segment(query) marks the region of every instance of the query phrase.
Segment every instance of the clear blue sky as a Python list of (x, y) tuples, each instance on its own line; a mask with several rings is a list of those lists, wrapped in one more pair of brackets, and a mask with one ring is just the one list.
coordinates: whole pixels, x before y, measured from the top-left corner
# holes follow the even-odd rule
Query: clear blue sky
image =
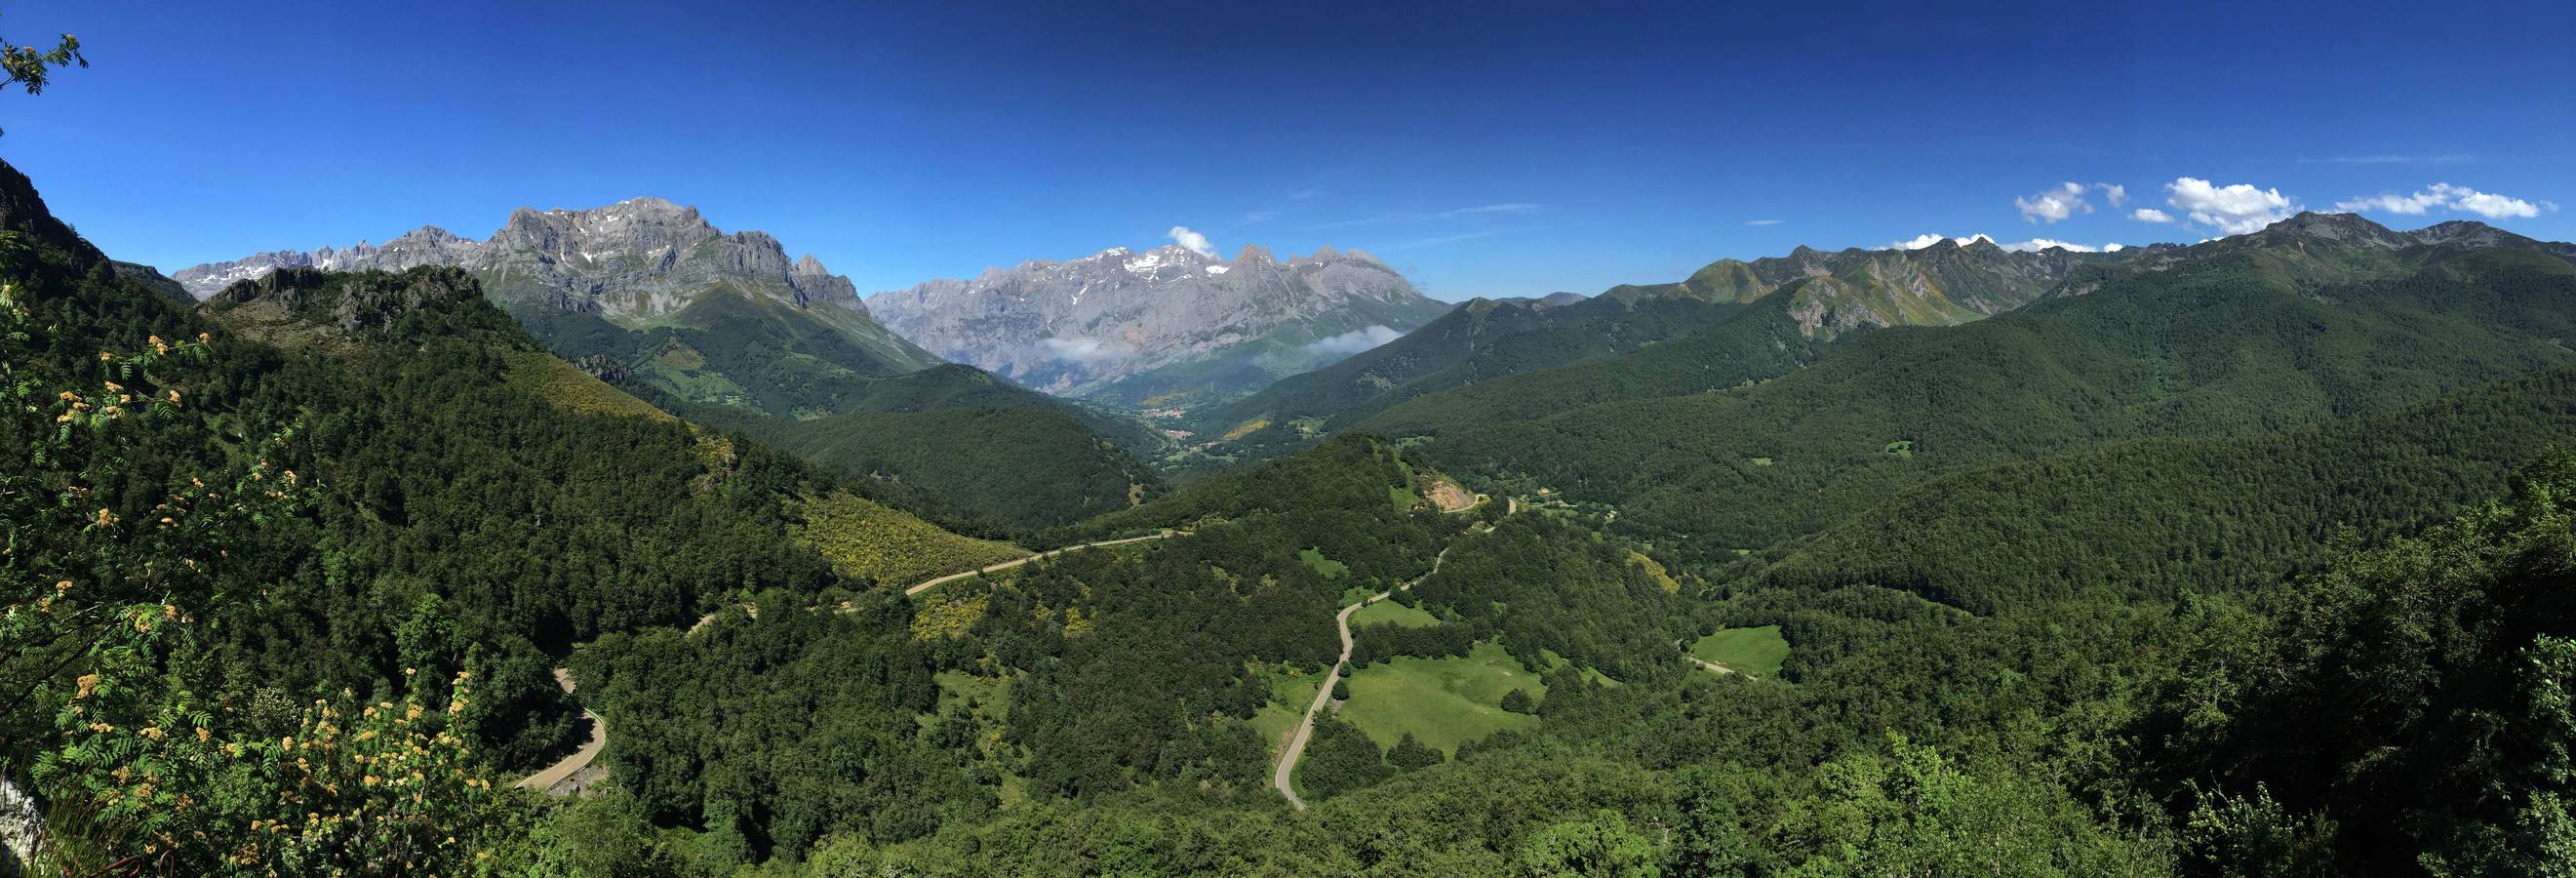
[(94, 67), (65, 72), (43, 96), (0, 95), (0, 155), (33, 175), (55, 209), (115, 256), (171, 268), (268, 249), (378, 241), (426, 223), (482, 238), (514, 207), (590, 207), (645, 193), (695, 205), (726, 230), (764, 229), (873, 291), (1025, 260), (1161, 244), (1174, 225), (1202, 231), (1227, 255), (1250, 241), (1284, 254), (1327, 244), (1373, 250), (1439, 298), (1532, 294), (1674, 279), (1713, 259), (1971, 234), (2102, 244), (2201, 239), (2294, 205), (2319, 209), (2386, 194), (2364, 212), (2399, 228), (2470, 217), (2545, 238), (2576, 239), (2576, 26), (2561, 4), (2336, 3), (2258, 13), (2233, 4), (2109, 11), (2082, 4), (1784, 3), (1731, 12), (1716, 5), (1299, 3), (699, 4), (516, 2), (238, 4), (88, 1), (0, 4), (0, 33), (22, 44), (66, 30), (83, 38)]

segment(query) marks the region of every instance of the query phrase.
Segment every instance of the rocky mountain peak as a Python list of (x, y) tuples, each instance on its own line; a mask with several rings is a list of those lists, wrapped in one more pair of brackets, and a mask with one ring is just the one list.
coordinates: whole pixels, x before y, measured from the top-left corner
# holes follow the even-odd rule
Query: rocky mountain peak
[[(901, 334), (942, 356), (995, 371), (1051, 393), (1084, 394), (1153, 375), (1206, 366), (1255, 387), (1274, 377), (1357, 351), (1364, 341), (1412, 329), (1448, 308), (1421, 295), (1397, 273), (1374, 261), (1331, 250), (1282, 262), (1266, 247), (1247, 243), (1232, 260), (1220, 260), (1174, 244), (1138, 252), (1120, 246), (1070, 261), (1028, 261), (1015, 267), (989, 269), (970, 280), (937, 280), (869, 297), (870, 310)], [(1203, 375), (1194, 389), (1208, 388)]]
[[(432, 225), (409, 232), (380, 247), (362, 242), (349, 248), (267, 252), (240, 260), (192, 267), (174, 276), (196, 296), (209, 296), (231, 284), (294, 266), (330, 270), (401, 269), (424, 265), (458, 266), (484, 276), (491, 296), (507, 306), (596, 313), (613, 322), (642, 322), (686, 308), (717, 287), (802, 308), (820, 304), (864, 315), (855, 287), (810, 256), (791, 262), (779, 240), (762, 231), (722, 232), (693, 208), (659, 198), (639, 197), (588, 210), (517, 208), (489, 239), (475, 242)], [(883, 330), (853, 323), (850, 330), (866, 336)]]
[(2305, 211), (2267, 227), (2261, 234), (2277, 237), (2293, 237), (2391, 249), (2404, 246), (2408, 241), (2386, 228), (2355, 213), (2326, 213), (2314, 211)]

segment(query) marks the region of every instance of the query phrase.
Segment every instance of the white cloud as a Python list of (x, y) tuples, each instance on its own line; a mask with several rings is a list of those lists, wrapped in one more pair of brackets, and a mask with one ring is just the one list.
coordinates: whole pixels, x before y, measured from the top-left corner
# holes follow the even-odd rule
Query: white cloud
[(1310, 353), (1324, 354), (1351, 355), (1383, 345), (1401, 337), (1404, 333), (1383, 325), (1372, 325), (1365, 328), (1333, 336), (1304, 345), (1303, 349)]
[(1964, 237), (1946, 237), (1941, 235), (1927, 233), (1911, 239), (1889, 243), (1880, 249), (1911, 250), (1920, 250), (1947, 240), (1963, 246), (1982, 239), (1991, 243), (1992, 239), (1984, 234), (1980, 234)]
[(2154, 223), (2168, 223), (2173, 222), (2173, 217), (2164, 211), (2153, 208), (2140, 208), (2132, 212), (2131, 218), (2140, 221)]
[(1216, 252), (1212, 244), (1205, 235), (1182, 226), (1173, 226), (1167, 234), (1173, 241), (1190, 250), (1203, 256), (1214, 257)]
[(2123, 245), (2111, 244), (2100, 247), (2039, 237), (2019, 242), (1999, 242), (1987, 235), (1979, 234), (1962, 237), (1948, 237), (1935, 234), (1924, 234), (1911, 239), (1891, 243), (1882, 249), (1920, 250), (1947, 241), (1964, 247), (1981, 240), (2008, 251), (2021, 252), (2032, 252), (2053, 247), (2083, 253), (2116, 251)]
[(2015, 204), (2026, 221), (2053, 223), (2066, 219), (2078, 212), (2091, 213), (2094, 208), (2082, 197), (2087, 187), (2070, 181), (2046, 191), (2024, 198), (2015, 198)]
[(2088, 245), (2042, 238), (2035, 238), (2027, 241), (2013, 243), (1999, 244), (2003, 249), (2020, 252), (2032, 252), (2053, 247), (2060, 248), (2073, 252), (2081, 252), (2085, 253), (2100, 252), (2100, 248)]
[(2353, 211), (2369, 210), (2413, 216), (2422, 215), (2437, 207), (2477, 214), (2491, 219), (2536, 217), (2541, 211), (2543, 204), (2493, 193), (2488, 193), (2445, 183), (2436, 183), (2426, 189), (2407, 195), (2384, 192), (2379, 195), (2339, 202), (2335, 205), (2338, 210)]
[(2116, 242), (2112, 242), (2103, 246), (2102, 251), (2107, 253), (2118, 252), (2126, 248), (2123, 244)]
[(2125, 186), (2121, 185), (2104, 183), (2096, 183), (2096, 188), (2102, 192), (2112, 207), (2116, 208), (2125, 205), (2128, 199)]
[(2250, 184), (2237, 184), (2220, 187), (2207, 180), (2181, 176), (2165, 187), (2170, 194), (2167, 203), (2181, 211), (2191, 222), (2214, 227), (2228, 235), (2251, 233), (2289, 217), (2298, 211), (2298, 205), (2276, 189), (2260, 189)]
[(1773, 226), (1782, 224), (1787, 221), (1779, 219), (1759, 219), (1757, 220), (1747, 221), (1744, 225), (1751, 226)]
[(1047, 338), (1041, 342), (1047, 353), (1057, 359), (1077, 363), (1086, 363), (1122, 359), (1130, 356), (1132, 352), (1123, 347), (1111, 345), (1092, 339), (1070, 338)]

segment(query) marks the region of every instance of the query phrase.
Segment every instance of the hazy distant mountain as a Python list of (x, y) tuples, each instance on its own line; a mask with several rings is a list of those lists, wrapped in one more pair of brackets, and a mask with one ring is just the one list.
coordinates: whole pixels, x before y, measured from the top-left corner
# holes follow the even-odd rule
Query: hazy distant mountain
[(949, 359), (977, 365), (1054, 394), (1093, 396), (1131, 404), (1183, 401), (1244, 392), (1382, 344), (1436, 317), (1450, 307), (1420, 295), (1399, 273), (1365, 252), (1324, 250), (1282, 261), (1255, 245), (1224, 261), (1175, 245), (1140, 253), (1119, 247), (1071, 261), (1031, 261), (1009, 269), (991, 269), (971, 280), (934, 280), (905, 290), (877, 293), (867, 301), (877, 316), (903, 336)]

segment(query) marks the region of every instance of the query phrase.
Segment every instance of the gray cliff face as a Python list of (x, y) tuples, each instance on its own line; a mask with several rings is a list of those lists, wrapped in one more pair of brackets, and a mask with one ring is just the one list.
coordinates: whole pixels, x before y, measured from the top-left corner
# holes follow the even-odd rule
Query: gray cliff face
[(871, 319), (850, 280), (830, 273), (810, 254), (792, 262), (776, 238), (759, 231), (723, 233), (693, 209), (656, 198), (638, 198), (590, 210), (516, 210), (493, 236), (477, 242), (429, 225), (378, 245), (362, 242), (352, 247), (264, 252), (239, 260), (194, 266), (172, 276), (194, 296), (205, 299), (234, 284), (290, 267), (340, 271), (446, 266), (472, 271), (493, 301), (520, 315), (551, 313), (589, 314), (629, 329), (669, 322), (721, 292), (761, 305), (791, 308), (828, 326), (899, 372), (928, 367), (940, 360), (897, 337)]
[(1367, 253), (1325, 250), (1283, 261), (1256, 245), (1227, 261), (1174, 245), (1139, 253), (1120, 247), (1070, 261), (1033, 261), (1008, 269), (991, 269), (971, 280), (935, 280), (904, 290), (877, 293), (868, 300), (874, 314), (901, 335), (945, 357), (1003, 374), (1030, 386), (1058, 394), (1088, 394), (1153, 376), (1170, 380), (1170, 390), (1186, 390), (1192, 374), (1208, 380), (1260, 382), (1313, 368), (1398, 336), (1445, 312), (1448, 306), (1422, 296), (1399, 274)]
[(463, 267), (482, 276), (493, 297), (508, 304), (548, 303), (562, 309), (595, 312), (617, 323), (645, 322), (689, 306), (709, 287), (721, 284), (802, 307), (825, 305), (865, 313), (852, 283), (828, 272), (810, 254), (792, 263), (777, 240), (762, 231), (722, 233), (693, 209), (655, 198), (639, 198), (592, 210), (517, 210), (487, 241), (462, 238), (436, 226), (422, 227), (379, 246), (363, 242), (347, 248), (264, 252), (240, 260), (195, 266), (173, 276), (199, 298), (210, 297), (233, 283), (290, 266), (328, 270), (395, 270), (424, 265)]

